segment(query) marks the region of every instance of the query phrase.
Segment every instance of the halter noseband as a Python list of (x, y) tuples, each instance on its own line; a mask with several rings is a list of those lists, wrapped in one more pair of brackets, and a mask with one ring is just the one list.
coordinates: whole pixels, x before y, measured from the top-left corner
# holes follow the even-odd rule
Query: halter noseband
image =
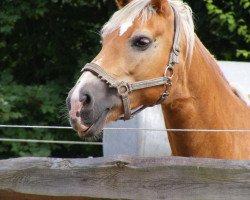
[[(81, 72), (90, 71), (108, 84), (110, 88), (116, 88), (118, 93), (122, 100), (124, 108), (124, 116), (120, 118), (127, 121), (133, 117), (133, 116), (147, 107), (151, 107), (158, 104), (162, 103), (166, 99), (169, 94), (167, 90), (168, 86), (171, 86), (172, 82), (172, 79), (174, 75), (174, 65), (178, 63), (178, 57), (180, 53), (180, 48), (179, 44), (180, 38), (180, 17), (178, 12), (172, 6), (174, 13), (174, 33), (173, 46), (170, 54), (169, 63), (166, 68), (164, 72), (162, 77), (141, 81), (131, 83), (124, 81), (117, 80), (112, 77), (106, 72), (98, 65), (94, 63), (87, 63)], [(160, 97), (157, 102), (150, 106), (143, 106), (139, 107), (136, 111), (131, 111), (130, 106), (129, 94), (133, 91), (156, 86), (160, 85), (165, 85), (166, 89)], [(170, 75), (168, 77), (167, 74), (169, 71)]]

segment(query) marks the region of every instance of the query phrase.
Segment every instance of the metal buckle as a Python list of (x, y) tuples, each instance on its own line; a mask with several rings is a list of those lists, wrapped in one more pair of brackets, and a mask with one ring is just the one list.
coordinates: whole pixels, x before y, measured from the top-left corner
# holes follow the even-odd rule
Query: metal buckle
[(161, 98), (165, 100), (169, 95), (169, 92), (167, 91), (163, 93), (161, 97), (163, 97)]
[[(172, 65), (168, 65), (165, 70), (164, 72), (164, 76), (167, 77), (168, 77), (168, 79), (172, 80), (172, 79), (174, 75), (174, 69)], [(169, 74), (171, 75), (167, 76), (167, 72), (171, 73)]]
[(123, 81), (121, 81), (117, 86), (117, 91), (120, 96), (128, 95), (128, 94), (130, 90), (128, 85), (129, 84)]

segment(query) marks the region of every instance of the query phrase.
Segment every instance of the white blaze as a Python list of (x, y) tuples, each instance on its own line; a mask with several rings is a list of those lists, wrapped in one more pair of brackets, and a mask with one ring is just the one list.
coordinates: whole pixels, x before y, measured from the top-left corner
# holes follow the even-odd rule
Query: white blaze
[(123, 23), (120, 28), (120, 32), (119, 35), (122, 36), (129, 28), (130, 27), (133, 25), (133, 21), (128, 21), (124, 23)]

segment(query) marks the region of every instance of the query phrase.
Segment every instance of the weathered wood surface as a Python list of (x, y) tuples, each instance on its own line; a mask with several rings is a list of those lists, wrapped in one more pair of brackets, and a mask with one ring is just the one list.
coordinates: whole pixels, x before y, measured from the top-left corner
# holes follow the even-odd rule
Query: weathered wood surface
[(98, 198), (80, 197), (68, 197), (70, 196), (65, 197), (57, 196), (58, 197), (52, 196), (46, 196), (27, 194), (18, 193), (4, 190), (0, 190), (0, 199), (3, 200), (106, 200), (104, 199)]
[[(8, 199), (12, 199), (41, 200), (74, 199), (74, 197), (82, 197), (75, 200), (89, 199), (84, 197), (118, 199), (130, 199), (157, 200), (155, 199), (188, 200), (200, 199), (227, 200), (233, 199), (242, 200), (250, 200), (250, 161), (230, 161), (211, 159), (181, 158), (180, 157), (148, 158), (131, 157), (121, 156), (122, 157), (104, 158), (73, 159), (37, 158), (21, 158), (5, 160), (0, 160), (0, 199)], [(44, 197), (38, 196), (33, 195), (41, 195)]]

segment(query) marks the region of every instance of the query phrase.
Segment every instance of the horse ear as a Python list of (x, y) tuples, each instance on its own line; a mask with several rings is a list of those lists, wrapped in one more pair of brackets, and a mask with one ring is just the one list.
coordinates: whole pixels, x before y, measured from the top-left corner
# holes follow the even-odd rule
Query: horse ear
[(171, 8), (169, 3), (168, 0), (151, 0), (151, 3), (155, 9), (156, 9), (157, 13), (162, 14), (167, 14), (171, 13)]
[(117, 6), (121, 9), (122, 8), (132, 1), (133, 0), (116, 0), (116, 2)]

